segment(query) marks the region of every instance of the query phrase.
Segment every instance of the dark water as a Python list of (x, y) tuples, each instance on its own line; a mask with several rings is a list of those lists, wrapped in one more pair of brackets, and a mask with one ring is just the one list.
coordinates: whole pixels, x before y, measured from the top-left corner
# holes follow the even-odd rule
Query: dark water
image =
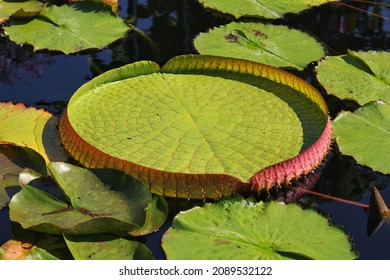
[[(0, 37), (0, 101), (24, 102), (25, 104), (44, 108), (56, 114), (60, 113), (73, 93), (83, 84), (92, 78), (110, 69), (139, 60), (152, 60), (162, 64), (175, 55), (195, 53), (192, 44), (193, 38), (200, 32), (206, 31), (210, 28), (229, 22), (226, 18), (216, 16), (206, 11), (194, 0), (148, 1), (121, 1), (119, 15), (126, 19), (133, 20), (133, 24), (148, 35), (149, 39), (132, 31), (125, 39), (111, 45), (107, 49), (67, 56), (59, 53), (33, 52), (31, 46), (16, 46), (4, 36)], [(390, 21), (386, 20), (334, 3), (296, 15), (292, 15), (276, 22), (285, 24), (307, 31), (324, 43), (330, 55), (343, 54), (347, 49), (356, 50), (390, 50)], [(368, 204), (372, 187), (377, 187), (386, 202), (390, 205), (390, 177), (373, 172), (368, 168), (360, 166), (351, 158), (338, 155), (336, 151), (324, 169), (315, 191)], [(390, 259), (390, 222), (386, 220), (374, 235), (368, 237), (366, 230), (368, 215), (362, 208), (339, 202), (332, 202), (314, 197), (304, 197), (303, 202), (308, 205), (314, 206), (330, 216), (333, 223), (340, 225), (351, 235), (361, 259)], [(13, 237), (8, 217), (8, 209), (2, 209), (0, 213), (0, 244)], [(368, 11), (390, 18), (390, 8), (384, 6), (348, 1), (347, 3)], [(164, 255), (159, 246), (159, 239), (165, 228), (156, 233), (147, 237), (145, 241), (158, 259), (163, 259)], [(348, 105), (334, 98), (326, 98), (332, 115)], [(312, 81), (309, 70), (299, 74)], [(390, 1), (376, 1), (380, 3), (390, 5)]]

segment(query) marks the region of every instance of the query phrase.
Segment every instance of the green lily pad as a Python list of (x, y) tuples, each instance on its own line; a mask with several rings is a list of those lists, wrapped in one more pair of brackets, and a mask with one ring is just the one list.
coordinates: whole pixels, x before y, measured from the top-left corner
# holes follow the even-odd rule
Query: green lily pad
[(213, 0), (197, 0), (201, 3), (207, 8), (211, 9), (216, 10), (223, 13), (232, 15), (236, 18), (245, 17), (253, 17), (268, 18), (273, 19), (280, 18), (289, 13), (298, 13), (309, 8), (331, 2), (336, 2), (331, 0), (303, 0), (285, 1), (263, 0), (252, 1), (250, 0), (242, 0), (238, 1), (234, 0), (227, 0), (223, 1)]
[(145, 245), (139, 242), (107, 234), (83, 235), (69, 235), (65, 234), (64, 237), (67, 245), (73, 256), (77, 260), (150, 260), (154, 259), (153, 255)]
[(20, 185), (21, 185), (19, 176), (22, 171), (26, 168), (30, 168), (39, 172), (43, 174), (47, 174), (46, 168), (46, 164), (42, 156), (33, 150), (28, 148), (4, 144), (0, 144), (0, 209), (8, 205), (9, 200), (14, 194), (20, 190)]
[(137, 178), (154, 192), (166, 196), (197, 198), (229, 196), (234, 192), (249, 191), (258, 192), (262, 189), (291, 181), (319, 165), (328, 151), (331, 135), (326, 105), (320, 94), (308, 83), (282, 70), (250, 61), (210, 56), (191, 55), (176, 57), (159, 69), (158, 65), (149, 61), (141, 61), (107, 72), (82, 86), (72, 97), (67, 108), (60, 121), (60, 135), (64, 146), (74, 158), (87, 167), (96, 168), (117, 168)]
[(10, 144), (30, 148), (37, 152), (44, 158), (46, 162), (55, 161), (66, 161), (68, 157), (61, 145), (58, 137), (56, 125), (57, 121), (57, 117), (44, 110), (31, 107), (25, 107), (22, 103), (14, 104), (10, 102), (6, 103), (0, 101), (0, 132), (0, 144)]
[(357, 52), (349, 51), (349, 55), (335, 56), (330, 56), (321, 61), (316, 69), (318, 81), (324, 86), (328, 93), (336, 96), (342, 99), (352, 100), (362, 105), (372, 101), (382, 100), (390, 104), (390, 70), (387, 61), (390, 61), (390, 53), (382, 51), (371, 51), (365, 52), (361, 51)]
[[(305, 33), (282, 25), (276, 25), (257, 23), (231, 22), (233, 23), (210, 30), (206, 33), (202, 33), (194, 40), (194, 45), (198, 52), (203, 54), (223, 56), (247, 59), (277, 67), (287, 67), (302, 70), (311, 62), (321, 59), (325, 54), (323, 46), (312, 37)], [(304, 52), (300, 51), (305, 48)]]
[(247, 260), (262, 259), (266, 260), (287, 259), (356, 259), (357, 255), (352, 249), (352, 245), (347, 235), (338, 227), (330, 225), (328, 219), (322, 216), (313, 210), (304, 210), (296, 204), (285, 204), (273, 201), (265, 203), (261, 202), (257, 203), (251, 200), (245, 200), (239, 197), (228, 200), (221, 200), (214, 204), (206, 204), (202, 207), (198, 207), (178, 214), (174, 219), (171, 227), (164, 234), (162, 238), (162, 246), (168, 259), (206, 259), (229, 260), (238, 259)]
[[(167, 216), (167, 207), (162, 209), (163, 202), (157, 203), (147, 188), (131, 177), (117, 170), (101, 170), (93, 172), (83, 168), (60, 162), (48, 164), (49, 170), (58, 185), (63, 191), (69, 201), (65, 202), (60, 200), (37, 188), (27, 185), (23, 187), (21, 191), (14, 195), (9, 204), (10, 210), (10, 219), (21, 224), (23, 228), (55, 234), (67, 233), (72, 234), (88, 234), (106, 232), (112, 232), (120, 234), (132, 234), (137, 235), (149, 233), (159, 228), (164, 222)], [(154, 214), (155, 220), (149, 218)], [(108, 182), (107, 178), (111, 178)]]
[(349, 112), (341, 112), (333, 122), (335, 139), (342, 153), (354, 157), (357, 162), (370, 167), (374, 170), (390, 175), (390, 155), (389, 151), (390, 143), (390, 105), (380, 101), (368, 103), (353, 113)]
[(114, 16), (111, 12), (110, 8), (104, 5), (91, 2), (81, 2), (71, 5), (63, 5), (59, 7), (54, 5), (49, 6), (42, 10), (38, 17), (27, 23), (18, 24), (14, 23), (9, 27), (4, 28), (6, 33), (11, 40), (19, 44), (23, 44), (27, 43), (33, 45), (35, 50), (47, 49), (60, 51), (66, 54), (78, 52), (87, 49), (100, 49), (125, 36), (129, 29), (122, 19)]
[(43, 9), (44, 5), (42, 2), (33, 0), (25, 1), (4, 0), (0, 0), (0, 24), (1, 24), (7, 21), (11, 16), (16, 17), (22, 18), (25, 17), (31, 17), (37, 15)]
[(0, 247), (0, 260), (57, 260), (57, 258), (46, 251), (29, 243), (25, 243), (13, 240), (9, 240)]

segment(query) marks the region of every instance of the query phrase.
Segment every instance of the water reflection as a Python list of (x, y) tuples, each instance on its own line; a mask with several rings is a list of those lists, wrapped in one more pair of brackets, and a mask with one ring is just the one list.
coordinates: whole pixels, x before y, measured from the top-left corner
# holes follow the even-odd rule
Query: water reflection
[(13, 85), (17, 85), (28, 81), (29, 78), (41, 78), (44, 74), (45, 70), (52, 61), (51, 57), (46, 54), (39, 53), (33, 53), (32, 51), (17, 45), (3, 37), (0, 40), (0, 83), (3, 83)]

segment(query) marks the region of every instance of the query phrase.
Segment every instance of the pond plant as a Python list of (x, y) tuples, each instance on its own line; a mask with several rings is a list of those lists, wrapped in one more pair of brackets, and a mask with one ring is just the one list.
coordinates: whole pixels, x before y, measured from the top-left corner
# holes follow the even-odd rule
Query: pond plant
[[(326, 46), (307, 33), (272, 21), (325, 3), (338, 1), (287, 1), (275, 6), (276, 1), (198, 1), (217, 16), (223, 15), (232, 22), (214, 28), (193, 38), (197, 54), (177, 55), (161, 65), (151, 60), (142, 60), (106, 71), (82, 85), (73, 95), (60, 116), (20, 103), (0, 102), (0, 208), (8, 207), (16, 238), (0, 246), (0, 259), (155, 259), (143, 241), (145, 237), (159, 231), (164, 231), (159, 242), (167, 259), (357, 259), (359, 255), (353, 243), (353, 237), (314, 208), (305, 206), (299, 199), (310, 191), (328, 158), (335, 150), (352, 157), (360, 164), (384, 174), (390, 174), (390, 126), (390, 75), (388, 65), (382, 63), (390, 58), (386, 51), (353, 51), (337, 56), (326, 55)], [(69, 3), (0, 0), (0, 22), (5, 33), (14, 43), (32, 45), (35, 51), (41, 50), (69, 55), (89, 50), (96, 51), (124, 38), (128, 32), (142, 32), (118, 16), (118, 3), (110, 1), (85, 1)], [(389, 217), (390, 212), (377, 189), (373, 187), (370, 205), (357, 205), (369, 211), (370, 235)], [(356, 110), (338, 112), (335, 118), (331, 116), (326, 102), (330, 96), (355, 103)], [(296, 74), (310, 68), (324, 92)], [(171, 205), (172, 200), (187, 202), (190, 206), (179, 210)], [(286, 200), (286, 193), (293, 195)]]

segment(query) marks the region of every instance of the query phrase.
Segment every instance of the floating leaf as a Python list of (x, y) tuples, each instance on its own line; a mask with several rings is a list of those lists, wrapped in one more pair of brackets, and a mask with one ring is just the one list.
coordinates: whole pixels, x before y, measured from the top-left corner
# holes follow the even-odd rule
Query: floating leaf
[(309, 8), (331, 2), (336, 2), (331, 0), (303, 0), (285, 1), (263, 0), (251, 1), (253, 0), (226, 0), (222, 1), (214, 0), (197, 0), (201, 3), (207, 8), (219, 11), (228, 14), (232, 15), (236, 18), (245, 17), (252, 17), (269, 18), (273, 19), (282, 17), (288, 13), (298, 13)]
[(31, 149), (27, 148), (4, 144), (0, 144), (0, 209), (8, 205), (9, 200), (14, 194), (20, 190), (20, 186), (19, 177), (20, 173), (26, 168), (31, 168), (43, 174), (46, 174), (46, 164), (43, 158), (38, 153)]
[[(303, 32), (281, 25), (276, 25), (257, 23), (231, 22), (233, 23), (210, 30), (206, 33), (202, 33), (195, 39), (194, 44), (198, 52), (202, 54), (214, 55), (247, 59), (277, 67), (283, 67), (296, 68), (302, 71), (310, 62), (320, 60), (325, 54), (323, 47), (314, 38)], [(304, 52), (300, 51), (305, 48)]]
[(365, 52), (361, 51), (357, 52), (349, 51), (349, 55), (335, 56), (330, 56), (320, 62), (316, 69), (318, 81), (324, 86), (328, 93), (336, 96), (342, 99), (353, 100), (359, 104), (363, 105), (371, 101), (382, 100), (390, 104), (390, 70), (387, 61), (390, 61), (390, 53), (382, 51), (371, 51)]
[(112, 11), (115, 15), (118, 15), (118, 0), (68, 0), (69, 3), (75, 3), (85, 1), (92, 1), (98, 3), (104, 4), (110, 7), (111, 7)]
[(358, 163), (371, 167), (374, 170), (390, 175), (390, 155), (389, 151), (390, 143), (390, 105), (379, 101), (370, 103), (360, 108), (353, 113), (349, 112), (341, 112), (333, 122), (334, 130), (334, 135), (341, 152), (346, 155), (353, 156)]
[(42, 2), (33, 0), (27, 1), (0, 0), (0, 24), (1, 24), (7, 21), (11, 16), (16, 17), (31, 17), (37, 15), (43, 9), (44, 5)]
[(245, 200), (241, 198), (222, 200), (212, 204), (206, 204), (202, 207), (197, 207), (177, 215), (172, 222), (172, 227), (165, 232), (162, 238), (162, 246), (168, 259), (202, 259), (227, 260), (238, 259), (247, 260), (262, 259), (266, 260), (285, 259), (353, 259), (357, 258), (349, 239), (342, 229), (330, 225), (328, 219), (322, 216), (313, 210), (304, 210), (296, 204), (285, 204), (273, 201), (265, 203), (261, 202), (257, 203), (251, 200)]
[(44, 9), (37, 18), (27, 23), (19, 24), (13, 24), (9, 27), (4, 28), (11, 40), (19, 44), (32, 44), (35, 50), (45, 49), (62, 51), (66, 54), (78, 52), (87, 49), (100, 49), (121, 38), (124, 37), (129, 28), (122, 19), (115, 17), (107, 6), (90, 2), (82, 2), (71, 5), (64, 5), (60, 7), (52, 5)]
[(150, 260), (154, 259), (152, 254), (146, 246), (139, 242), (107, 234), (83, 235), (84, 236), (76, 235), (69, 235), (65, 234), (64, 236), (67, 245), (73, 256), (77, 260)]
[[(47, 193), (29, 185), (24, 186), (21, 191), (12, 198), (10, 204), (10, 219), (21, 224), (23, 228), (55, 234), (65, 233), (74, 234), (86, 234), (106, 232), (114, 232), (122, 234), (134, 233), (137, 235), (152, 232), (162, 225), (167, 215), (166, 210), (155, 207), (149, 207), (156, 204), (147, 188), (129, 176), (117, 170), (100, 170), (93, 173), (86, 169), (69, 164), (60, 162), (48, 164), (48, 169), (69, 200), (68, 204), (55, 198)], [(152, 211), (157, 222), (150, 220), (148, 211)], [(153, 223), (153, 227), (144, 223)]]
[(282, 70), (254, 62), (222, 57), (192, 55), (176, 57), (170, 61), (161, 69), (154, 62), (142, 61), (109, 71), (82, 86), (72, 97), (60, 123), (60, 133), (63, 144), (73, 157), (87, 167), (120, 169), (136, 177), (154, 192), (165, 196), (197, 198), (229, 196), (235, 192), (258, 192), (286, 182), (305, 174), (317, 166), (328, 152), (331, 134), (326, 105), (320, 94), (310, 84)]
[(31, 107), (27, 108), (21, 102), (15, 105), (10, 102), (6, 103), (0, 102), (0, 144), (10, 144), (30, 148), (42, 155), (46, 162), (55, 161), (65, 161), (67, 157), (60, 143), (56, 127), (57, 117), (44, 110)]
[(17, 241), (13, 240), (9, 240), (0, 247), (0, 260), (57, 260), (57, 258), (44, 250), (37, 247), (33, 245), (28, 243), (24, 243)]

